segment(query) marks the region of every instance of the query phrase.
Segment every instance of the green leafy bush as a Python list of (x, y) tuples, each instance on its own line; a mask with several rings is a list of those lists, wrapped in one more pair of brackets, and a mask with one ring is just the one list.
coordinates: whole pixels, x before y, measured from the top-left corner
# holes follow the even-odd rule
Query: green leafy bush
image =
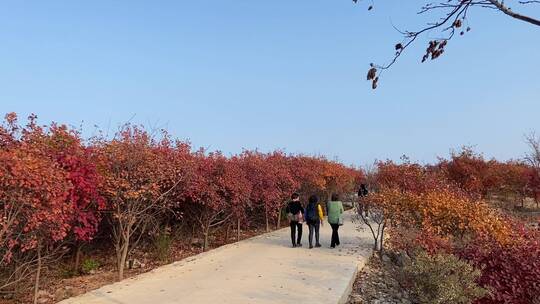
[(468, 304), (486, 295), (487, 291), (481, 287), (476, 283), (481, 274), (480, 270), (476, 269), (466, 262), (451, 254), (438, 254), (430, 255), (424, 251), (420, 251), (413, 259), (407, 261), (398, 276), (401, 284), (409, 290), (414, 302), (422, 304)]
[(81, 267), (81, 269), (82, 273), (87, 274), (88, 274), (96, 270), (100, 267), (100, 263), (96, 260), (92, 259), (85, 259), (82, 264)]

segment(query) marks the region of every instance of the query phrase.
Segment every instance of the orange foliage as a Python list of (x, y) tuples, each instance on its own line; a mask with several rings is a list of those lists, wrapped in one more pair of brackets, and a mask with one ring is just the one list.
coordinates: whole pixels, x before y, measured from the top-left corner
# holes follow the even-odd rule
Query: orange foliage
[(382, 206), (386, 217), (395, 229), (410, 228), (426, 229), (440, 236), (451, 236), (460, 238), (479, 235), (495, 235), (501, 242), (507, 239), (507, 226), (500, 216), (483, 202), (479, 201), (474, 201), (469, 198), (445, 189), (433, 190), (424, 193), (404, 192), (394, 188), (384, 188), (368, 197), (369, 205)]

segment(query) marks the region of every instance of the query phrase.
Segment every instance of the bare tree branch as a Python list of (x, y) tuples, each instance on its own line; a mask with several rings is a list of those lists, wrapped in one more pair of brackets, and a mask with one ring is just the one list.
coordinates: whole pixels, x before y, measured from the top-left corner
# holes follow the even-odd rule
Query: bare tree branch
[[(453, 38), (456, 32), (463, 35), (470, 30), (470, 27), (463, 28), (467, 19), (467, 15), (470, 9), (474, 7), (497, 10), (511, 17), (528, 23), (534, 25), (540, 26), (540, 19), (521, 14), (515, 12), (502, 1), (498, 0), (443, 0), (436, 2), (425, 3), (416, 14), (425, 14), (434, 11), (441, 11), (445, 14), (436, 21), (427, 23), (425, 27), (416, 31), (401, 30), (395, 29), (404, 36), (402, 41), (394, 46), (396, 52), (388, 64), (380, 65), (371, 63), (367, 76), (367, 80), (371, 81), (373, 90), (377, 88), (379, 79), (383, 71), (388, 69), (395, 64), (398, 59), (408, 47), (414, 43), (422, 34), (435, 30), (439, 30), (443, 37), (429, 41), (426, 52), (422, 58), (422, 63), (429, 59), (436, 59), (442, 55), (449, 40)], [(539, 4), (540, 0), (523, 0), (516, 3), (524, 5), (531, 4)], [(355, 4), (359, 0), (353, 0)], [(370, 4), (369, 11), (372, 7)]]
[[(540, 20), (514, 12), (509, 8), (505, 6), (503, 1), (491, 0), (487, 0), (491, 3), (496, 7), (502, 12), (507, 15), (514, 18), (530, 23), (534, 25), (540, 26)], [(526, 4), (535, 3), (539, 3), (539, 1), (525, 1), (519, 3)]]

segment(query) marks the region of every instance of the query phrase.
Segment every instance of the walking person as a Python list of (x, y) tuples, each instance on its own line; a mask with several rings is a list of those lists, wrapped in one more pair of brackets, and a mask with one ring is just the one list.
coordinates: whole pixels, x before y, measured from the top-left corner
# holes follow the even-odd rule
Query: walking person
[(291, 196), (291, 200), (288, 204), (286, 208), (286, 212), (288, 217), (290, 221), (291, 235), (292, 247), (302, 247), (301, 241), (302, 235), (302, 225), (304, 217), (304, 210), (300, 202), (300, 197), (298, 193), (293, 193)]
[(320, 225), (323, 225), (323, 221), (324, 217), (323, 213), (322, 208), (319, 203), (319, 199), (316, 195), (312, 195), (309, 199), (308, 203), (306, 207), (306, 212), (305, 216), (306, 220), (309, 230), (309, 248), (312, 249), (313, 247), (313, 236), (315, 233), (315, 247), (321, 247), (319, 240), (319, 235)]
[(331, 201), (327, 203), (327, 209), (328, 221), (332, 229), (331, 243), (330, 247), (333, 248), (340, 245), (339, 234), (338, 232), (339, 226), (343, 225), (343, 214), (344, 210), (342, 202), (339, 199), (339, 195), (335, 193), (331, 195)]
[(364, 199), (368, 194), (369, 193), (366, 185), (362, 183), (358, 192), (359, 202), (360, 206), (360, 212), (366, 213), (365, 214), (366, 218), (368, 215), (368, 205), (365, 199)]
[(361, 186), (360, 187), (358, 192), (358, 196), (360, 197), (364, 197), (368, 195), (368, 191), (367, 186), (363, 183), (359, 185)]

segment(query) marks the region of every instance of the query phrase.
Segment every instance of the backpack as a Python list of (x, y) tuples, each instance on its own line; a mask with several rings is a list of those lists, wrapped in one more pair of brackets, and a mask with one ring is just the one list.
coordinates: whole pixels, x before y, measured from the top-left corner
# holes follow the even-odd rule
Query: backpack
[(311, 204), (311, 203), (307, 205), (306, 210), (306, 219), (311, 221), (315, 221), (318, 220), (317, 211), (317, 204)]

